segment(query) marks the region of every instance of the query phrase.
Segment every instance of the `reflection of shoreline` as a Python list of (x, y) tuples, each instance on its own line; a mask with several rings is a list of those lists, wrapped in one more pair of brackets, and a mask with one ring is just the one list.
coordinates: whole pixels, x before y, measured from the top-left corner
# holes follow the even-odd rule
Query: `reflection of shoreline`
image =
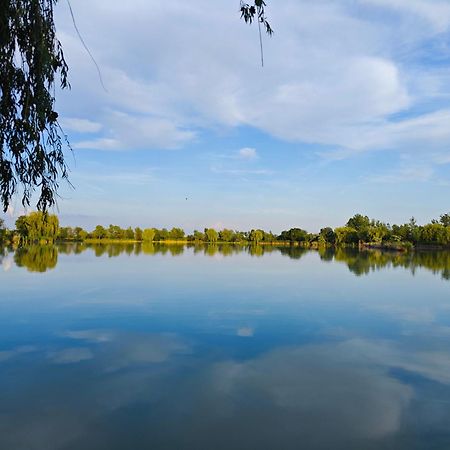
[(294, 259), (300, 259), (308, 253), (318, 254), (322, 261), (345, 263), (350, 271), (357, 276), (366, 275), (371, 272), (391, 267), (400, 267), (410, 271), (414, 276), (416, 269), (423, 268), (441, 276), (443, 279), (450, 280), (450, 251), (441, 250), (437, 251), (424, 251), (406, 252), (384, 251), (380, 249), (368, 249), (320, 247), (316, 249), (309, 249), (298, 246), (212, 244), (154, 243), (150, 242), (134, 243), (95, 244), (82, 242), (75, 242), (50, 246), (44, 245), (36, 245), (28, 247), (19, 247), (14, 254), (14, 261), (18, 267), (24, 267), (33, 272), (44, 272), (56, 267), (59, 253), (67, 255), (76, 255), (88, 251), (93, 251), (96, 257), (106, 256), (110, 258), (124, 254), (131, 255), (169, 255), (173, 257), (182, 255), (186, 251), (211, 257), (218, 255), (225, 257), (243, 253), (255, 257), (262, 257), (269, 253), (276, 253)]

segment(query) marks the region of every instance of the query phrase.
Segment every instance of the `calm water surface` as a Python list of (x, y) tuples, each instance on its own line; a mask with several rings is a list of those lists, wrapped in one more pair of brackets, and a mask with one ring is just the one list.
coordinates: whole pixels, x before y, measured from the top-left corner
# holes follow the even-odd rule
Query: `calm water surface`
[(450, 449), (450, 253), (389, 254), (348, 251), (304, 251), (300, 249), (213, 247), (102, 246), (90, 247), (75, 245), (62, 247), (32, 247), (14, 252), (6, 250), (0, 258), (0, 391), (0, 448), (17, 450), (212, 449)]

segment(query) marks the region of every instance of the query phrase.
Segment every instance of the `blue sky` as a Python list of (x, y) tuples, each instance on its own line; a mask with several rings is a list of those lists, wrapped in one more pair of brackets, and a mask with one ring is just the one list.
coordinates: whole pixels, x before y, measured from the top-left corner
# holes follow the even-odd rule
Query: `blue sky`
[[(248, 27), (238, 19), (239, 1), (207, 0), (178, 1), (134, 0), (123, 2), (77, 0), (72, 4), (80, 31), (100, 66), (106, 91), (101, 87), (96, 70), (75, 34), (66, 2), (59, 2), (56, 15), (58, 31), (70, 69), (71, 92), (57, 93), (57, 105), (75, 154), (68, 157), (74, 191), (63, 186), (58, 208), (62, 224), (92, 227), (97, 223), (139, 226), (182, 226), (188, 230), (210, 226), (246, 229), (260, 227), (277, 232), (297, 225), (313, 232), (326, 225), (339, 226), (357, 211), (388, 222), (405, 222), (413, 215), (422, 223), (450, 211), (450, 2), (442, 0), (302, 0), (268, 1), (267, 12), (275, 32), (271, 39), (264, 37), (265, 67), (261, 68), (257, 27)], [(10, 221), (21, 212), (19, 200), (10, 212)]]

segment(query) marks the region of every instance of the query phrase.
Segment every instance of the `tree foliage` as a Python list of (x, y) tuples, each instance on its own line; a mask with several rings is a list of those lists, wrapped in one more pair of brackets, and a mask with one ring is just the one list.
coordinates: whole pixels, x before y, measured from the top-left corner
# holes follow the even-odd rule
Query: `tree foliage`
[(251, 24), (255, 20), (257, 20), (259, 24), (263, 25), (267, 34), (272, 35), (273, 31), (268, 21), (266, 16), (265, 9), (266, 3), (262, 0), (256, 0), (251, 4), (245, 2), (241, 0), (240, 7), (241, 17), (246, 23)]
[(154, 239), (156, 233), (154, 228), (148, 228), (143, 230), (143, 240), (147, 242), (152, 242)]
[(21, 190), (23, 206), (30, 205), (31, 196), (35, 190), (39, 191), (38, 209), (45, 210), (54, 204), (60, 179), (67, 179), (67, 168), (64, 158), (64, 147), (68, 143), (58, 122), (58, 114), (54, 108), (55, 101), (54, 94), (55, 84), (58, 80), (62, 88), (69, 87), (67, 77), (68, 69), (60, 42), (56, 37), (53, 10), (56, 0), (0, 0), (0, 196), (3, 209), (7, 209), (13, 195)]
[(218, 234), (216, 230), (212, 228), (205, 228), (204, 232), (205, 236), (207, 242), (211, 242), (213, 243), (217, 241), (218, 239)]
[(36, 243), (41, 241), (50, 242), (55, 241), (59, 233), (59, 221), (57, 216), (39, 211), (37, 211), (25, 216), (19, 216), (16, 222), (16, 230), (20, 237), (20, 240), (24, 243)]

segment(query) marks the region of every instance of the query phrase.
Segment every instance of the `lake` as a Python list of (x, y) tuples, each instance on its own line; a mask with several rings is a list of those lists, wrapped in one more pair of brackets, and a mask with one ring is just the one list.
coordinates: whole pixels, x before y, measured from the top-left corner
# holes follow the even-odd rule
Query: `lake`
[(450, 449), (450, 253), (441, 251), (405, 254), (350, 250), (309, 250), (285, 247), (114, 245), (72, 245), (4, 250), (0, 257), (0, 422), (0, 448), (17, 450), (212, 449)]

